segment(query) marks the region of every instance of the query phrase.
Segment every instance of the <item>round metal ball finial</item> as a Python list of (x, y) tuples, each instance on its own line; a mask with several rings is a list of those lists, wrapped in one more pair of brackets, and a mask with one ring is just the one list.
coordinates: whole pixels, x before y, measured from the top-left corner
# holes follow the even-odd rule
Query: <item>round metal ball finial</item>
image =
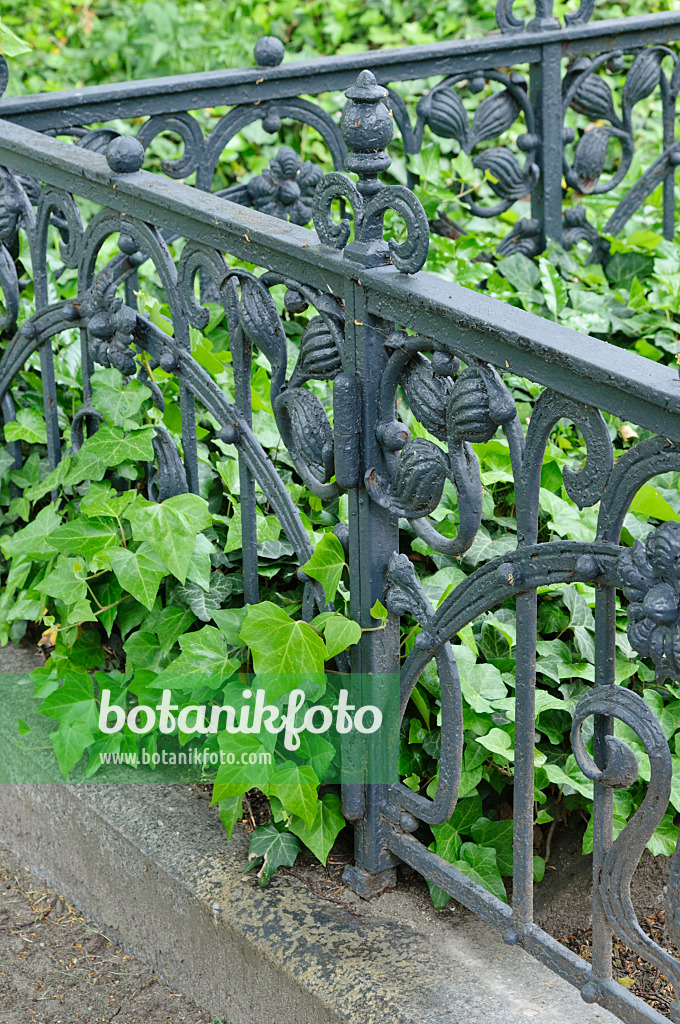
[(279, 65), (283, 60), (285, 51), (283, 43), (275, 37), (271, 36), (264, 36), (257, 41), (254, 48), (254, 56), (257, 66), (274, 67)]
[(134, 173), (140, 170), (144, 161), (145, 151), (141, 143), (135, 138), (127, 136), (119, 136), (110, 142), (106, 150), (106, 158), (110, 169), (117, 173)]

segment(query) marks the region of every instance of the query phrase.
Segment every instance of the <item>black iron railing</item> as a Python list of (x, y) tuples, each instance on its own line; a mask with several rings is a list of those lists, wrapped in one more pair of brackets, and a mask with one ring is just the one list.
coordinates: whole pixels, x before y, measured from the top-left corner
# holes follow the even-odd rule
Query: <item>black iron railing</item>
[[(664, 233), (673, 238), (675, 166), (680, 160), (674, 125), (680, 66), (669, 41), (680, 38), (680, 12), (588, 24), (593, 3), (585, 3), (562, 27), (540, 0), (535, 19), (526, 26), (499, 0), (497, 36), (282, 65), (283, 48), (277, 40), (262, 39), (256, 49), (257, 67), (3, 100), (0, 104), (0, 276), (5, 304), (0, 394), (5, 423), (15, 417), (12, 382), (33, 352), (40, 355), (50, 464), (61, 458), (52, 345), (59, 332), (81, 328), (84, 403), (73, 419), (73, 448), (98, 424), (89, 381), (96, 363), (117, 366), (127, 377), (159, 365), (180, 381), (183, 457), (167, 431), (155, 438), (157, 498), (198, 486), (195, 416), (197, 403), (219, 422), (222, 439), (237, 446), (240, 468), (245, 601), (258, 601), (255, 485), (262, 489), (302, 564), (311, 556), (310, 538), (275, 468), (252, 430), (250, 378), (254, 346), (270, 361), (272, 406), (283, 441), (302, 481), (322, 500), (348, 494), (348, 523), (343, 535), (351, 571), (351, 613), (367, 630), (351, 655), (356, 677), (400, 672), (403, 708), (427, 663), (436, 660), (441, 688), (442, 740), (439, 785), (433, 801), (402, 786), (347, 786), (343, 806), (356, 831), (356, 862), (346, 878), (360, 893), (376, 893), (392, 882), (396, 863), (404, 861), (576, 985), (586, 1001), (599, 1002), (630, 1023), (664, 1018), (612, 980), (611, 937), (614, 931), (677, 985), (680, 963), (640, 929), (629, 897), (632, 873), (669, 802), (672, 771), (668, 742), (645, 701), (614, 682), (615, 592), (628, 597), (632, 642), (664, 675), (679, 679), (680, 528), (667, 523), (652, 533), (645, 549), (620, 546), (623, 519), (638, 489), (657, 473), (680, 470), (680, 383), (676, 371), (422, 272), (430, 241), (427, 218), (410, 188), (380, 183), (394, 126), (408, 155), (418, 152), (430, 134), (456, 140), (487, 178), (488, 196), (470, 193), (465, 201), (475, 216), (496, 217), (531, 194), (531, 216), (517, 221), (498, 249), (533, 256), (551, 240), (592, 242), (594, 260), (607, 260), (608, 246), (596, 221), (586, 219), (587, 196), (619, 188), (621, 198), (603, 233), (616, 233), (659, 184), (663, 187)], [(593, 963), (586, 963), (532, 923), (537, 587), (584, 580), (596, 588), (596, 683), (575, 709), (572, 740), (576, 761), (594, 786)], [(517, 611), (513, 901), (510, 908), (415, 839), (417, 824), (445, 822), (456, 804), (463, 751), (461, 692), (453, 638), (476, 617), (514, 595)], [(517, 516), (517, 548), (477, 568), (434, 611), (398, 543), (401, 520), (437, 552), (459, 556), (471, 546), (481, 523), (482, 485), (472, 443), (486, 440), (503, 430), (512, 460)], [(562, 417), (575, 423), (588, 444), (581, 472), (565, 471), (564, 487), (579, 507), (600, 505), (594, 540), (537, 542), (540, 471), (550, 433)], [(233, 136), (255, 120), (274, 136), (286, 118), (313, 126), (325, 141), (336, 172), (325, 175), (284, 147), (263, 175), (218, 194), (209, 194), (221, 152)], [(190, 354), (189, 329), (206, 325), (208, 297), (225, 308), (237, 387), (233, 404)], [(611, 793), (636, 779), (638, 762), (612, 729), (616, 719), (634, 730), (650, 759), (651, 779), (642, 806), (613, 842)], [(652, 95), (660, 99), (660, 156), (631, 184), (627, 178), (635, 147), (634, 108)], [(282, 283), (292, 308), (310, 306), (318, 313), (292, 376), (287, 373), (287, 340), (269, 289)], [(172, 314), (172, 335), (136, 311), (137, 270), (151, 260)], [(49, 302), (46, 248), (49, 231), (59, 231), (63, 264), (78, 273), (78, 300)], [(503, 375), (517, 374), (544, 386), (525, 434)], [(653, 431), (614, 463), (611, 437), (599, 409)], [(31, 250), (35, 312), (15, 330), (23, 287), (15, 264), (21, 231)], [(180, 136), (184, 151), (155, 175), (142, 170), (146, 146), (163, 131)], [(432, 518), (447, 479), (457, 491), (460, 521), (456, 537), (441, 536)], [(441, 78), (418, 100), (416, 120), (392, 83)], [(442, 443), (412, 437), (396, 413), (400, 386), (416, 419)], [(409, 612), (422, 626), (415, 645), (400, 665), (399, 616)], [(668, 889), (667, 929), (680, 941), (677, 852)], [(347, 89), (342, 124), (310, 97)], [(206, 136), (193, 111), (218, 104), (231, 107)], [(333, 423), (306, 381), (333, 381)], [(307, 579), (304, 612), (310, 618), (323, 604), (323, 593)], [(113, 119), (144, 119), (135, 139), (105, 125)], [(404, 223), (403, 241), (384, 240), (385, 215)], [(376, 600), (390, 610), (385, 629), (371, 631)], [(587, 752), (580, 729), (595, 718), (594, 758)], [(103, 266), (97, 257), (113, 236), (119, 253)], [(263, 269), (262, 275), (228, 265), (224, 253)], [(335, 201), (353, 213), (353, 226), (330, 215)], [(83, 224), (82, 198), (102, 207)], [(169, 248), (175, 239), (187, 240), (177, 261)], [(196, 173), (196, 188), (178, 181)], [(616, 102), (611, 82), (624, 83)], [(612, 164), (610, 142), (621, 148)]]

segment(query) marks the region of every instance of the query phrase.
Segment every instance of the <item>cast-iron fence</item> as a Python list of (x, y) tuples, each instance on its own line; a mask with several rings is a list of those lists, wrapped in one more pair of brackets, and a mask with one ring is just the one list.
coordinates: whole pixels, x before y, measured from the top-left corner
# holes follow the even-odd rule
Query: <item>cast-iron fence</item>
[[(624, 517), (639, 488), (657, 473), (680, 470), (680, 382), (674, 370), (423, 272), (431, 226), (410, 187), (380, 183), (395, 125), (407, 157), (419, 151), (429, 133), (455, 141), (486, 176), (491, 201), (475, 193), (462, 197), (475, 217), (498, 217), (531, 194), (531, 216), (519, 219), (499, 245), (499, 254), (537, 255), (551, 241), (591, 243), (593, 261), (608, 260), (608, 241), (661, 185), (664, 235), (674, 238), (674, 169), (680, 158), (674, 126), (680, 63), (669, 42), (680, 37), (680, 12), (590, 23), (592, 0), (559, 24), (548, 0), (537, 0), (536, 17), (527, 25), (501, 0), (496, 13), (501, 32), (482, 39), (282, 64), (283, 44), (266, 37), (256, 46), (257, 67), (8, 99), (0, 102), (0, 277), (4, 298), (0, 399), (6, 424), (16, 416), (11, 384), (33, 353), (39, 353), (50, 468), (62, 455), (52, 347), (60, 332), (81, 329), (83, 398), (70, 432), (74, 451), (98, 425), (90, 379), (96, 363), (148, 382), (154, 366), (175, 374), (180, 384), (181, 439), (158, 426), (149, 488), (156, 500), (199, 487), (195, 407), (209, 411), (239, 456), (245, 602), (258, 601), (257, 484), (277, 516), (302, 565), (312, 553), (308, 534), (274, 464), (253, 433), (250, 382), (254, 348), (271, 364), (271, 408), (300, 480), (323, 501), (348, 494), (348, 523), (338, 531), (350, 564), (351, 615), (367, 630), (351, 653), (351, 671), (367, 690), (356, 699), (370, 702), (373, 676), (400, 673), (402, 712), (423, 669), (435, 659), (441, 687), (442, 741), (438, 791), (432, 801), (402, 785), (345, 786), (343, 811), (356, 827), (355, 863), (345, 878), (361, 894), (377, 893), (393, 882), (396, 863), (404, 861), (574, 984), (587, 1002), (598, 1002), (629, 1023), (664, 1019), (612, 979), (611, 937), (614, 932), (678, 985), (679, 960), (641, 931), (630, 898), (631, 875), (669, 803), (673, 771), (668, 744), (658, 720), (638, 694), (614, 683), (616, 589), (627, 597), (631, 644), (656, 664), (660, 677), (680, 678), (680, 525), (664, 523), (631, 549), (619, 544)], [(577, 581), (596, 587), (595, 684), (575, 708), (571, 742), (579, 767), (594, 786), (593, 961), (583, 961), (532, 922), (537, 587)], [(447, 821), (456, 805), (464, 744), (461, 691), (453, 639), (474, 618), (514, 596), (517, 612), (513, 898), (508, 906), (416, 839), (418, 824)], [(399, 543), (400, 521), (436, 552), (458, 557), (471, 547), (481, 524), (483, 489), (472, 443), (486, 441), (503, 430), (512, 457), (518, 541), (471, 573), (434, 611)], [(588, 447), (581, 471), (564, 470), (564, 487), (579, 508), (600, 504), (593, 540), (537, 542), (540, 472), (549, 435), (563, 417), (577, 425)], [(233, 136), (256, 120), (274, 136), (285, 118), (310, 125), (323, 137), (336, 171), (326, 175), (284, 146), (261, 176), (210, 195), (220, 154)], [(233, 404), (191, 354), (189, 328), (207, 326), (207, 300), (222, 303), (228, 325), (237, 395)], [(636, 780), (638, 760), (613, 730), (616, 719), (633, 729), (650, 760), (651, 776), (644, 802), (614, 842), (611, 794)], [(631, 184), (636, 137), (634, 108), (653, 94), (661, 97), (661, 153)], [(138, 268), (151, 260), (173, 317), (169, 334), (137, 310)], [(284, 284), (288, 310), (316, 309), (303, 336), (296, 368), (289, 375), (286, 334), (269, 290)], [(47, 250), (51, 232), (59, 232), (63, 266), (77, 272), (78, 298), (51, 302)], [(615, 461), (602, 409), (654, 432)], [(544, 386), (525, 433), (503, 375), (518, 375)], [(181, 137), (183, 152), (154, 175), (141, 170), (148, 144), (165, 131)], [(603, 227), (565, 197), (618, 190), (622, 198)], [(442, 536), (432, 519), (448, 479), (458, 495), (458, 535)], [(35, 311), (17, 327), (25, 267), (19, 260), (19, 233), (25, 232), (31, 257)], [(675, 852), (667, 895), (666, 928), (680, 942), (679, 863)], [(400, 664), (399, 616), (409, 613), (422, 627), (411, 652)], [(415, 417), (438, 442), (411, 434), (396, 413), (398, 388)], [(425, 80), (415, 122), (394, 83)], [(348, 89), (341, 125), (313, 96)], [(324, 608), (323, 590), (303, 574), (306, 619)], [(312, 379), (333, 382), (333, 424), (316, 394), (304, 385)], [(194, 111), (219, 105), (230, 107), (206, 137)], [(385, 215), (406, 225), (402, 242), (383, 240)], [(390, 611), (385, 629), (371, 630), (376, 600)], [(109, 125), (122, 119), (143, 122), (132, 137)], [(588, 754), (581, 727), (594, 718), (594, 756)], [(225, 254), (263, 269), (260, 275), (225, 262)], [(118, 255), (102, 261), (102, 247), (117, 236)], [(460, 97), (485, 94), (472, 113)], [(170, 247), (178, 238), (186, 241), (176, 261)], [(354, 221), (331, 216), (336, 202)], [(15, 466), (21, 466), (21, 445), (12, 443)], [(459, 230), (440, 217), (438, 230)], [(610, 82), (623, 83), (616, 103)]]

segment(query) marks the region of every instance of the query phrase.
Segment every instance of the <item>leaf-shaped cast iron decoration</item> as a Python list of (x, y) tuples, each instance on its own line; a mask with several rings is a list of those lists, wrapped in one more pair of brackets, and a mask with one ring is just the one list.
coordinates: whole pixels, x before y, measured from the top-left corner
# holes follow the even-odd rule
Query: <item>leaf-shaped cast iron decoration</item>
[(396, 515), (412, 519), (423, 518), (436, 509), (441, 500), (448, 467), (446, 453), (427, 439), (418, 438), (408, 441), (401, 451), (392, 481), (386, 480), (373, 469), (366, 471), (365, 485), (372, 499)]
[(539, 175), (538, 165), (534, 163), (528, 163), (523, 171), (513, 153), (503, 147), (496, 147), (484, 151), (474, 158), (473, 163), (476, 168), (489, 172), (493, 180), (489, 181), (490, 186), (495, 193), (503, 199), (512, 200), (520, 199), (527, 195), (536, 183)]
[(646, 49), (639, 54), (627, 74), (623, 90), (623, 101), (624, 109), (630, 109), (638, 102), (651, 94), (660, 82), (662, 53), (655, 49)]
[(433, 372), (433, 363), (419, 352), (407, 364), (400, 377), (400, 381), (410, 408), (416, 417), (431, 434), (442, 440), (446, 440), (446, 411), (453, 385), (451, 377)]
[(511, 231), (501, 241), (497, 246), (496, 250), (500, 256), (505, 257), (517, 252), (532, 258), (541, 251), (541, 233), (539, 219), (529, 218), (521, 218), (514, 225)]
[(489, 367), (479, 367), (469, 366), (459, 376), (454, 386), (448, 409), (447, 420), (450, 439), (457, 442), (463, 440), (480, 443), (490, 440), (500, 423), (508, 422), (516, 413), (514, 402), (504, 386), (496, 371)]
[(428, 124), (431, 130), (441, 138), (456, 138), (466, 152), (470, 150), (469, 127), (468, 116), (462, 101), (452, 86), (440, 89), (436, 89), (421, 99), (417, 106), (417, 112)]
[(318, 315), (309, 320), (301, 340), (299, 357), (288, 386), (294, 387), (310, 379), (323, 380), (333, 380), (343, 367), (337, 342), (324, 318)]
[(573, 169), (576, 175), (579, 189), (582, 193), (587, 194), (593, 191), (604, 169), (610, 138), (615, 134), (609, 126), (603, 125), (598, 125), (585, 132), (579, 141), (574, 154)]
[(661, 683), (665, 677), (680, 680), (680, 571), (678, 567), (680, 558), (680, 523), (667, 522), (651, 532), (645, 543), (637, 540), (633, 547), (624, 550), (618, 561), (618, 570), (623, 591), (630, 602), (628, 609), (629, 622), (628, 635), (631, 644), (641, 655), (651, 657), (657, 668), (657, 682)]
[(514, 123), (520, 112), (520, 105), (508, 90), (503, 90), (488, 97), (481, 102), (474, 115), (470, 133), (472, 146), (483, 140), (492, 139), (501, 135)]
[(148, 479), (148, 488), (150, 499), (162, 503), (165, 499), (188, 491), (186, 472), (176, 445), (172, 437), (165, 427), (160, 424), (155, 424), (155, 436), (151, 439), (158, 466), (151, 464)]
[[(592, 122), (601, 119), (616, 123), (617, 117), (614, 106), (612, 92), (606, 81), (599, 74), (591, 73), (584, 80), (577, 90), (570, 103), (571, 107), (578, 113), (588, 117)], [(565, 81), (565, 86), (571, 83), (568, 75)]]
[(241, 324), (252, 342), (257, 345), (270, 362), (272, 369), (272, 395), (278, 394), (284, 383), (286, 367), (286, 340), (283, 326), (274, 302), (268, 290), (254, 279), (248, 277), (242, 280), (240, 302), (239, 307)]
[(278, 426), (285, 444), (303, 478), (308, 478), (309, 473), (316, 482), (325, 483), (330, 480), (334, 473), (334, 453), (333, 432), (324, 408), (318, 397), (311, 392), (301, 388), (291, 388), (282, 392), (274, 402), (274, 411)]

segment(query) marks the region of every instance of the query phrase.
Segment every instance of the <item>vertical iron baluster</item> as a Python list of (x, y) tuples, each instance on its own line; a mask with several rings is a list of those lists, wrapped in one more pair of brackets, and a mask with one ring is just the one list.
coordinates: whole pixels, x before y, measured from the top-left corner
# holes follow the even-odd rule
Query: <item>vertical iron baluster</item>
[(125, 303), (133, 309), (137, 309), (137, 293), (139, 290), (139, 277), (138, 272), (136, 269), (126, 277), (125, 284)]
[(61, 454), (60, 434), (58, 419), (58, 409), (53, 355), (50, 338), (41, 345), (39, 352), (40, 356), (41, 378), (43, 393), (43, 401), (47, 435), (48, 462), (50, 470), (54, 469), (60, 460)]
[[(257, 538), (257, 507), (255, 493), (255, 479), (240, 449), (238, 453), (243, 567), (244, 601), (247, 605), (257, 603), (259, 599)], [(238, 300), (236, 279), (231, 277), (227, 286), (231, 293), (227, 316), (235, 386), (235, 403), (241, 415), (248, 425), (252, 427), (252, 405), (251, 388), (252, 342), (238, 320)]]
[[(605, 857), (613, 842), (613, 789), (608, 786), (594, 785), (593, 812), (593, 916), (592, 934), (593, 948), (592, 957), (593, 973), (596, 978), (605, 980), (612, 978), (612, 931), (605, 917), (599, 893), (600, 871)], [(595, 687), (611, 686), (615, 679), (616, 592), (613, 587), (597, 584), (595, 610)], [(613, 718), (595, 715), (594, 726), (594, 760), (599, 768), (605, 768), (607, 756), (604, 744), (606, 736), (613, 735)]]
[[(675, 87), (669, 84), (668, 80), (662, 70), (660, 81), (662, 105), (663, 147), (665, 152), (672, 146), (675, 140), (675, 124), (677, 93)], [(663, 234), (666, 239), (672, 241), (675, 233), (675, 152), (670, 157), (667, 171), (664, 176), (662, 191), (663, 225)]]
[[(361, 643), (352, 648), (352, 673), (360, 683), (355, 699), (365, 705), (379, 703), (373, 692), (373, 677), (378, 674), (399, 673), (399, 619), (390, 613), (385, 629), (375, 629), (380, 623), (370, 615), (375, 602), (385, 600), (386, 568), (389, 558), (399, 545), (397, 517), (370, 500), (363, 483), (366, 466), (382, 466), (382, 453), (375, 437), (378, 387), (386, 359), (384, 343), (387, 328), (366, 312), (364, 291), (359, 284), (349, 286), (346, 302), (347, 320), (347, 349), (363, 387), (362, 428), (363, 447), (359, 485), (349, 491), (349, 538), (351, 593), (350, 612), (362, 627), (372, 630), (363, 634)], [(393, 880), (380, 874), (394, 865), (395, 859), (382, 847), (380, 821), (381, 801), (385, 787), (369, 780), (365, 793), (364, 817), (357, 823), (355, 838), (355, 860), (362, 877), (355, 871), (352, 886), (359, 891), (369, 892), (378, 889)], [(353, 789), (348, 792), (350, 813), (361, 803), (361, 794)], [(367, 873), (381, 877), (371, 879)]]
[[(48, 462), (50, 470), (54, 469), (60, 460), (61, 452), (54, 360), (51, 345), (51, 339), (46, 339), (39, 348), (43, 401), (47, 438)], [(44, 224), (44, 236), (39, 240), (40, 254), (45, 256), (33, 270), (35, 307), (38, 311), (49, 303), (46, 254), (49, 228), (49, 210)]]
[(538, 157), (540, 177), (531, 194), (532, 217), (539, 221), (542, 248), (548, 239), (558, 242), (562, 239), (562, 161), (563, 143), (562, 136), (563, 124), (561, 92), (561, 47), (559, 42), (547, 44), (542, 47), (540, 63), (532, 64), (530, 72), (530, 96), (535, 116), (536, 131), (541, 140)]
[(517, 596), (516, 603), (517, 641), (516, 652), (515, 762), (513, 796), (513, 912), (518, 929), (531, 923), (533, 918), (533, 858), (534, 760), (536, 654), (537, 626), (537, 603), (536, 590)]

